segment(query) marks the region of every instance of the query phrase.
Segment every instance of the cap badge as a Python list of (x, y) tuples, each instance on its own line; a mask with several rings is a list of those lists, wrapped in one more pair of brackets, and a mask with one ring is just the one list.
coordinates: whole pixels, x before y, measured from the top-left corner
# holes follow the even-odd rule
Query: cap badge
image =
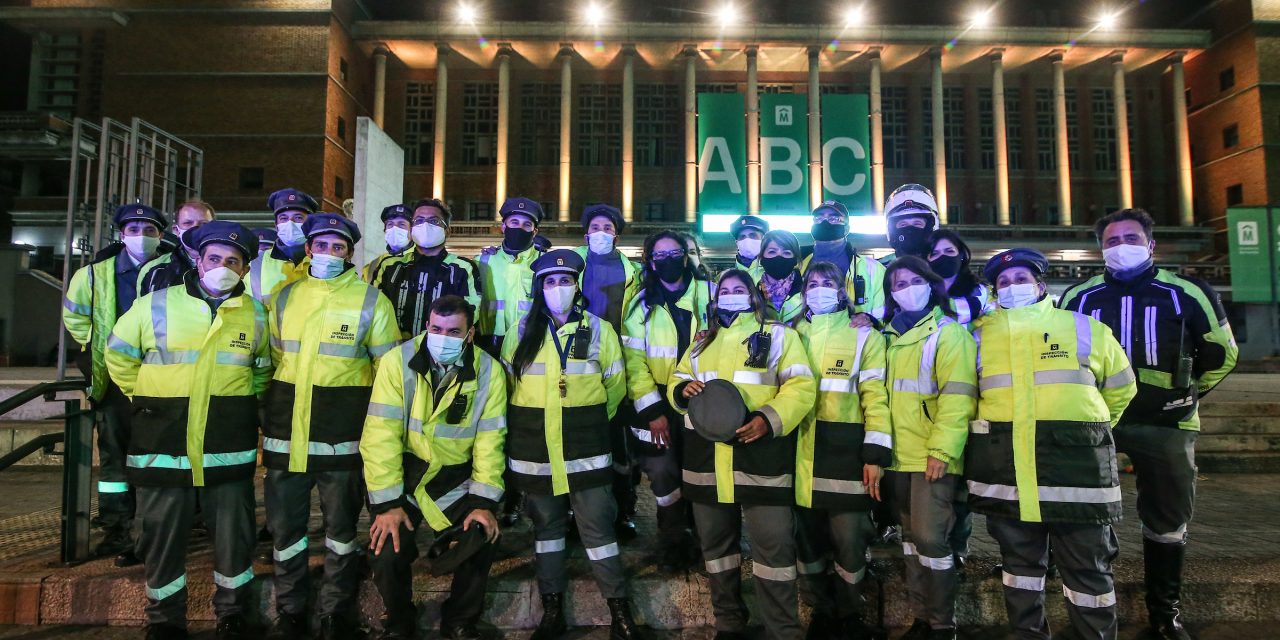
[(296, 195), (294, 194), (289, 194), (287, 198), (289, 201), (293, 201), (296, 200)]
[(330, 224), (331, 226), (335, 226), (338, 224), (338, 220), (336, 219), (330, 219)]
[(564, 259), (562, 258), (557, 258), (556, 262), (558, 267), (559, 266), (563, 266), (564, 264)]
[(230, 240), (238, 240), (238, 233), (232, 232), (228, 236)]

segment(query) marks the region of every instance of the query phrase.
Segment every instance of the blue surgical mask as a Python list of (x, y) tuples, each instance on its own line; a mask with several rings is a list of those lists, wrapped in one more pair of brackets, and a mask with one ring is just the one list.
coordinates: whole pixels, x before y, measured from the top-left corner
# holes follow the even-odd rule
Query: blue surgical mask
[(466, 343), (464, 339), (446, 335), (428, 333), (425, 338), (428, 350), (433, 360), (437, 363), (443, 365), (451, 365), (456, 363), (462, 354)]
[(310, 271), (310, 275), (318, 279), (329, 279), (335, 277), (343, 272), (345, 268), (345, 259), (327, 254), (314, 254), (311, 256)]
[(293, 221), (290, 221), (276, 224), (278, 240), (282, 244), (288, 246), (295, 246), (303, 243), (305, 240), (302, 230), (301, 224)]
[(1038, 283), (1028, 283), (1026, 284), (1013, 284), (997, 291), (998, 302), (1001, 307), (1009, 309), (1031, 305), (1039, 301), (1041, 293)]

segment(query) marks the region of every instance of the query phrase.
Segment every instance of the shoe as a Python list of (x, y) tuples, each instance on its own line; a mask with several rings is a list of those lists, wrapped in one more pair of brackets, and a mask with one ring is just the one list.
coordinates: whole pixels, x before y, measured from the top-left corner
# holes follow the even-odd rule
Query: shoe
[(500, 522), (503, 527), (513, 527), (519, 523), (523, 515), (524, 503), (523, 494), (516, 492), (509, 492), (508, 497), (504, 505), (504, 512), (501, 517)]
[(158, 624), (146, 626), (145, 640), (180, 640), (188, 637), (186, 629), (171, 625)]
[(899, 640), (928, 640), (932, 630), (928, 622), (922, 619), (916, 618), (911, 626), (905, 634), (901, 636)]
[(884, 546), (900, 546), (902, 541), (901, 532), (901, 528), (895, 524), (882, 529), (878, 536), (873, 540), (873, 544)]
[(1192, 636), (1184, 627), (1181, 621), (1180, 602), (1182, 575), (1185, 551), (1185, 542), (1171, 543), (1161, 543), (1144, 537), (1144, 576), (1149, 624), (1149, 637), (1161, 640), (1192, 640)]
[(639, 640), (645, 637), (641, 632), (631, 613), (629, 602), (626, 598), (611, 598), (606, 600), (610, 611), (611, 623), (610, 640)]
[(614, 525), (616, 538), (618, 542), (625, 542), (633, 540), (638, 536), (636, 526), (630, 515), (619, 515)]
[(320, 623), (321, 628), (320, 635), (321, 640), (351, 640), (364, 637), (365, 635), (352, 619), (346, 616), (330, 614), (321, 618)]
[(126, 549), (117, 555), (113, 561), (114, 566), (121, 568), (131, 567), (141, 564), (141, 560), (138, 558), (133, 549)]
[(272, 537), (270, 532), (266, 526), (262, 526), (259, 530), (257, 534), (257, 540), (260, 542), (268, 542), (272, 541)]
[(127, 536), (117, 536), (109, 535), (101, 542), (95, 546), (94, 551), (95, 557), (107, 557), (116, 556), (130, 549), (134, 546)]
[(942, 628), (940, 629), (930, 629), (926, 639), (930, 640), (957, 640), (957, 630), (954, 628)]
[(483, 637), (473, 623), (468, 623), (464, 624), (457, 624), (446, 627), (442, 626), (440, 632), (443, 638), (454, 640), (478, 640)]
[(856, 615), (841, 618), (839, 622), (840, 627), (843, 631), (843, 637), (849, 640), (887, 640), (888, 634), (886, 630), (877, 626), (872, 626), (867, 624), (864, 619)]
[(240, 615), (229, 615), (219, 619), (216, 626), (215, 636), (219, 640), (242, 640), (247, 637), (246, 632), (246, 623), (244, 617)]
[(556, 593), (552, 594), (543, 594), (541, 598), (543, 609), (543, 614), (539, 624), (529, 640), (556, 640), (567, 632), (567, 624), (564, 617), (563, 604), (563, 594)]
[(292, 640), (310, 635), (306, 619), (303, 614), (292, 614), (280, 612), (275, 623), (267, 636), (267, 640)]

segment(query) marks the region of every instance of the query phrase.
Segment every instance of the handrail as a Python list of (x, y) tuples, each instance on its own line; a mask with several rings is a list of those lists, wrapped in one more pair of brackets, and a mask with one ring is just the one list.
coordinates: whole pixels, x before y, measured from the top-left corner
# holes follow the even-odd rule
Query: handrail
[(42, 383), (24, 390), (0, 402), (0, 417), (31, 401), (42, 397), (47, 401), (53, 401), (53, 394), (62, 391), (70, 391), (83, 390), (87, 388), (87, 381), (83, 378), (70, 378), (65, 380)]

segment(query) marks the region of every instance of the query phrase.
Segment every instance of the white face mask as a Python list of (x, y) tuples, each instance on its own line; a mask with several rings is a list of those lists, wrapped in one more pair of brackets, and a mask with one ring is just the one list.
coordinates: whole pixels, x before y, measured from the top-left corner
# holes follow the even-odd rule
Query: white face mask
[(433, 360), (438, 364), (447, 365), (455, 364), (462, 355), (466, 341), (461, 338), (439, 334), (427, 333), (426, 338), (427, 348)]
[(998, 302), (1001, 307), (1009, 309), (1026, 306), (1036, 303), (1040, 297), (1040, 289), (1038, 284), (1030, 283), (1028, 284), (1013, 284), (997, 291)]
[(904, 311), (913, 312), (917, 312), (923, 310), (928, 305), (932, 291), (930, 285), (926, 284), (912, 285), (900, 290), (892, 292), (892, 296), (897, 303)]
[(127, 250), (134, 259), (138, 261), (144, 260), (152, 255), (155, 251), (159, 244), (159, 238), (145, 235), (139, 236), (123, 236), (122, 240)]
[(409, 245), (409, 232), (399, 227), (389, 227), (384, 233), (385, 240), (387, 245), (393, 252), (397, 252)]
[(760, 253), (762, 243), (762, 239), (750, 238), (745, 238), (737, 241), (737, 253), (743, 258), (749, 261), (754, 260)]
[(602, 231), (587, 234), (588, 245), (591, 252), (600, 255), (605, 255), (611, 253), (614, 247), (615, 238), (612, 234)]
[(719, 296), (716, 302), (717, 308), (722, 311), (735, 312), (749, 311), (751, 308), (751, 299), (749, 294), (726, 294)]
[(549, 310), (556, 314), (566, 314), (571, 310), (578, 291), (576, 285), (565, 285), (543, 290), (543, 295)]
[(283, 222), (276, 225), (278, 239), (281, 244), (288, 246), (295, 246), (305, 241), (301, 224), (293, 221)]
[(806, 304), (811, 312), (817, 315), (828, 314), (836, 311), (839, 305), (839, 298), (837, 289), (826, 287), (816, 287), (805, 292), (805, 298)]
[(420, 247), (426, 249), (432, 249), (444, 244), (446, 237), (446, 232), (444, 228), (426, 222), (412, 226), (411, 233), (414, 242)]
[(1148, 245), (1138, 245), (1122, 244), (1107, 248), (1102, 251), (1106, 268), (1114, 272), (1131, 270), (1144, 264), (1152, 256)]
[(319, 279), (330, 279), (342, 273), (345, 267), (345, 259), (327, 254), (311, 254), (310, 273), (311, 276)]
[(226, 267), (220, 266), (207, 271), (201, 277), (201, 281), (207, 290), (220, 294), (228, 292), (236, 286), (241, 280), (241, 275)]

